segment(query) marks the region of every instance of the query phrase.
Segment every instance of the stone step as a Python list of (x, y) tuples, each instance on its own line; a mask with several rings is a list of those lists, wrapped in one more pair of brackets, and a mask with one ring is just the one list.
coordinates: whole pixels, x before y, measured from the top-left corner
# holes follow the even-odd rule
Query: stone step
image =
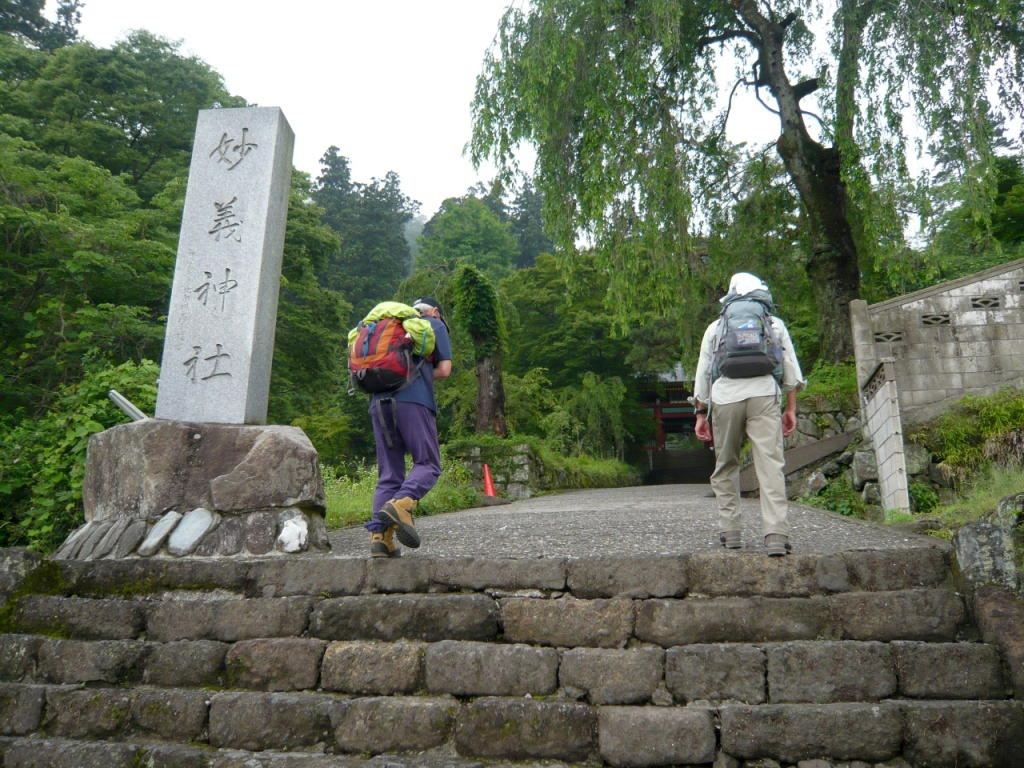
[[(287, 765), (357, 765), (349, 760), (382, 754), (492, 761), (559, 761), (571, 764), (602, 762), (616, 766), (694, 765), (712, 763), (721, 752), (735, 760), (771, 759), (791, 764), (803, 760), (825, 759), (876, 763), (903, 758), (912, 766), (955, 766), (959, 768), (1008, 768), (1019, 765), (1019, 747), (1024, 741), (1024, 702), (887, 700), (865, 703), (742, 705), (676, 707), (594, 706), (578, 702), (487, 696), (464, 702), (452, 697), (400, 697), (350, 698), (310, 694), (195, 692), (174, 696), (167, 692), (26, 688), (22, 697), (37, 700), (36, 723), (23, 714), (0, 740), (4, 768), (31, 766), (218, 766), (276, 765), (279, 752), (314, 753)], [(160, 755), (159, 761), (143, 762), (149, 755)]]
[(697, 643), (742, 642), (774, 642), (821, 639), (948, 642), (971, 638), (962, 596), (943, 588), (921, 588), (879, 592), (852, 592), (821, 596), (778, 598), (755, 597), (611, 598), (492, 597), (483, 593), (375, 594), (318, 599), (307, 597), (249, 598), (193, 593), (186, 599), (81, 598), (31, 594), (16, 599), (6, 622), (6, 631), (84, 640), (146, 640), (159, 643), (187, 640), (235, 641), (265, 638), (306, 636), (323, 640), (417, 640), (427, 642), (445, 640), (506, 641), (558, 647), (590, 647), (619, 648), (638, 641), (667, 647)]
[(647, 646), (613, 649), (580, 647), (561, 650), (519, 643), (490, 643), (445, 640), (438, 642), (329, 642), (308, 638), (256, 639), (230, 643), (210, 641), (157, 643), (138, 641), (80, 641), (11, 634), (0, 637), (0, 686), (10, 693), (20, 686), (107, 686), (119, 696), (130, 686), (282, 692), (319, 691), (352, 695), (556, 696), (598, 704), (687, 704), (728, 701), (751, 703), (835, 703), (901, 698), (930, 699), (1002, 699), (1013, 695), (997, 648), (983, 643), (948, 643), (852, 641), (804, 641), (762, 644), (692, 644), (663, 648)]
[[(363, 767), (472, 768), (515, 764), (639, 768), (668, 765), (789, 766), (806, 759), (818, 768), (856, 761), (934, 768), (1007, 768), (1018, 765), (1024, 744), (1024, 702), (1019, 700), (1019, 657), (984, 641), (952, 579), (948, 554), (935, 548), (767, 558), (753, 553), (700, 553), (658, 558), (609, 557), (517, 560), (408, 557), (393, 561), (330, 557), (221, 561), (144, 560), (46, 563), (23, 582), (0, 616), (0, 765), (21, 767), (288, 768)], [(1016, 612), (993, 602), (978, 615), (988, 624)]]
[(597, 556), (581, 558), (444, 558), (409, 556), (391, 560), (313, 555), (289, 558), (237, 559), (134, 558), (119, 560), (45, 562), (47, 593), (88, 596), (157, 594), (170, 590), (222, 591), (254, 597), (341, 596), (374, 593), (419, 593), (481, 591), (499, 595), (523, 591), (566, 592), (581, 598), (616, 597), (679, 597), (684, 595), (794, 597), (861, 591), (883, 591), (947, 585), (950, 579), (950, 551), (925, 547), (908, 549), (852, 551), (830, 554), (795, 554), (785, 558), (767, 558), (756, 552), (689, 553), (670, 556)]

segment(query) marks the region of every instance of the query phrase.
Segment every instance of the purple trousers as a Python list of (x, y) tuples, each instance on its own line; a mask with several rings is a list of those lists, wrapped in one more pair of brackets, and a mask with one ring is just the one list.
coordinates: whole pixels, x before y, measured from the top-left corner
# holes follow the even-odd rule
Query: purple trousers
[[(441, 473), (441, 459), (437, 433), (435, 413), (425, 406), (415, 403), (386, 400), (371, 406), (371, 416), (375, 438), (378, 469), (378, 480), (373, 501), (373, 517), (364, 526), (368, 531), (377, 532), (387, 530), (388, 524), (378, 512), (386, 502), (392, 499), (405, 497), (420, 500), (434, 487)], [(413, 465), (407, 475), (405, 459), (407, 453), (412, 457)]]

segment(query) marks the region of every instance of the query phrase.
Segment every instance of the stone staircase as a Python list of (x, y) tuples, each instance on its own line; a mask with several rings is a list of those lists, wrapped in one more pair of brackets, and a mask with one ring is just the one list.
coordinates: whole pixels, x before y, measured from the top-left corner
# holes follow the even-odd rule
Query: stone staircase
[(985, 641), (953, 579), (950, 552), (935, 548), (767, 558), (757, 553), (705, 553), (653, 558), (617, 557), (441, 560), (417, 555), (386, 561), (320, 555), (242, 559), (141, 558), (76, 562), (32, 559), (25, 551), (4, 550), (0, 650), (0, 764), (5, 768), (258, 768), (459, 767), (520, 764), (572, 765), (848, 768), (998, 768), (1024, 765), (1024, 701), (1014, 698), (1017, 657)]

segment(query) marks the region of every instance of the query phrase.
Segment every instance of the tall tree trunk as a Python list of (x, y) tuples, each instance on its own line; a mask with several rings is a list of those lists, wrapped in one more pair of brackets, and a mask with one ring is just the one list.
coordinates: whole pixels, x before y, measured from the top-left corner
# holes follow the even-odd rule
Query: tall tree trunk
[(776, 145), (787, 171), (798, 191), (803, 207), (811, 250), (806, 269), (815, 293), (818, 312), (822, 356), (834, 362), (845, 360), (853, 355), (852, 331), (849, 316), (849, 303), (860, 297), (860, 272), (848, 191), (842, 176), (842, 159), (840, 147), (825, 147), (813, 139), (807, 130), (799, 101), (819, 87), (814, 80), (794, 84), (789, 81), (785, 68), (784, 41), (787, 26), (794, 20), (792, 16), (778, 23), (763, 15), (756, 0), (739, 0), (738, 11), (745, 23), (756, 33), (759, 52), (758, 81), (769, 88), (779, 107), (781, 135)]
[(476, 430), (477, 434), (486, 434), (490, 433), (502, 438), (507, 436), (505, 420), (505, 397), (501, 373), (494, 358), (490, 356), (484, 356), (477, 362), (476, 371), (478, 379), (477, 394), (477, 409)]
[(811, 250), (805, 267), (815, 296), (818, 313), (821, 357), (838, 363), (853, 356), (852, 329), (849, 316), (850, 301), (860, 298), (860, 278), (857, 249), (848, 213), (848, 198), (845, 185), (841, 178), (839, 150), (812, 143), (794, 149), (785, 132), (777, 145), (787, 170), (797, 186), (804, 206)]

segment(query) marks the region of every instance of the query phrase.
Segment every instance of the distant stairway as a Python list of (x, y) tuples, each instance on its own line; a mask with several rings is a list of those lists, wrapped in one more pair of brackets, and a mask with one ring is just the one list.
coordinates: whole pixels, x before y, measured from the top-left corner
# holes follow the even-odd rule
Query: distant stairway
[(1010, 768), (1024, 765), (1024, 702), (1012, 698), (1011, 677), (1001, 648), (982, 642), (952, 581), (949, 554), (933, 548), (768, 558), (756, 553), (706, 553), (654, 558), (600, 557), (575, 559), (441, 560), (415, 555), (389, 561), (318, 556), (253, 560), (134, 560), (36, 564), (3, 612), (0, 642), (0, 764), (5, 768), (199, 768), (464, 767), (515, 762), (624, 766), (796, 766), (951, 768)]

